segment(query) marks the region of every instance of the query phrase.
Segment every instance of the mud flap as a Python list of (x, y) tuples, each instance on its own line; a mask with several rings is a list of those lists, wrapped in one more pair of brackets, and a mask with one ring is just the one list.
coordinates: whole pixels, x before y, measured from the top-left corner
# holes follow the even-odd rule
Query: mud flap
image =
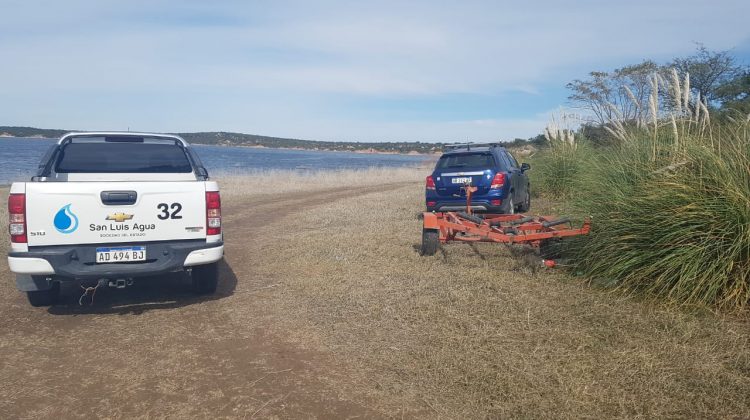
[(431, 212), (424, 212), (423, 215), (423, 229), (433, 229), (438, 230), (441, 228), (440, 227), (437, 220), (437, 216), (435, 213)]

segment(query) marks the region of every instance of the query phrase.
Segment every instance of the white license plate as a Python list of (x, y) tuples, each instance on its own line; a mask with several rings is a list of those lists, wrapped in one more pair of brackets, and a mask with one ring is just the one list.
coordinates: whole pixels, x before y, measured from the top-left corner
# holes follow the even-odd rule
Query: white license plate
[(133, 247), (106, 247), (96, 248), (96, 263), (115, 263), (139, 261), (146, 261), (146, 251), (144, 246), (135, 246)]
[(456, 178), (452, 178), (452, 183), (455, 184), (467, 184), (471, 183), (472, 179), (471, 177), (454, 177)]

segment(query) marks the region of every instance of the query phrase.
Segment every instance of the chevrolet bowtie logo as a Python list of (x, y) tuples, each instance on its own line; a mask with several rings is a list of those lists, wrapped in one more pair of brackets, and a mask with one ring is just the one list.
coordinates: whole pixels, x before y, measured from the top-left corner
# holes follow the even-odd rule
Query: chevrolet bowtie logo
[(126, 214), (121, 212), (119, 213), (111, 214), (106, 217), (106, 220), (111, 220), (117, 222), (123, 222), (126, 220), (130, 220), (132, 219), (134, 215), (130, 214)]

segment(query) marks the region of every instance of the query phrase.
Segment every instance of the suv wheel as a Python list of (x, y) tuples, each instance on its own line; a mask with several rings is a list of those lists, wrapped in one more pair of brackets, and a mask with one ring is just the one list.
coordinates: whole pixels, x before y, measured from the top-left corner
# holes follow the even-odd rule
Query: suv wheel
[(511, 192), (511, 195), (507, 201), (508, 208), (505, 213), (506, 214), (515, 214), (515, 205), (513, 201), (512, 194)]
[(531, 204), (531, 200), (529, 188), (527, 187), (526, 193), (524, 201), (519, 207), (519, 211), (522, 212), (527, 212), (530, 210)]

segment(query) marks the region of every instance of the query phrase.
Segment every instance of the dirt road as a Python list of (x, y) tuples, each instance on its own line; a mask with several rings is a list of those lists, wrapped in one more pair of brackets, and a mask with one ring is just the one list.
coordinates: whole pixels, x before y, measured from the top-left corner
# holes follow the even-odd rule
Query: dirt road
[[(100, 290), (93, 306), (78, 307), (79, 290), (72, 288), (63, 289), (63, 302), (49, 309), (32, 308), (21, 293), (14, 290), (12, 277), (5, 264), (0, 265), (0, 418), (172, 417), (176, 418), (259, 417), (378, 417), (358, 402), (325, 386), (347, 376), (347, 370), (325, 354), (312, 352), (290, 342), (274, 324), (274, 315), (264, 304), (277, 285), (276, 280), (254, 264), (254, 258), (276, 239), (274, 232), (315, 228), (276, 223), (283, 218), (322, 204), (399, 187), (395, 184), (354, 190), (340, 189), (281, 197), (226, 200), (224, 208), (226, 258), (222, 266), (219, 290), (214, 296), (197, 298), (189, 292), (183, 277), (138, 282), (126, 291)], [(305, 258), (299, 250), (290, 249), (281, 258)]]

